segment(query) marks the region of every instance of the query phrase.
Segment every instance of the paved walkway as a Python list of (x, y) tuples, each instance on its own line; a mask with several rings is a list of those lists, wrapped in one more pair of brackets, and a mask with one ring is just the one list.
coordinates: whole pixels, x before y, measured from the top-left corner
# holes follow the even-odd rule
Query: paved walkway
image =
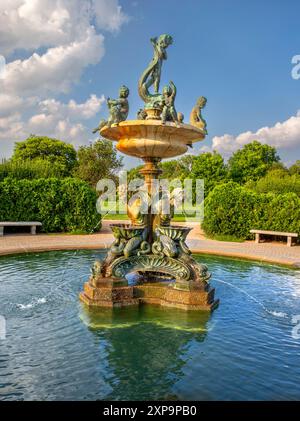
[[(203, 234), (198, 223), (187, 223), (194, 228), (189, 234), (187, 242), (192, 252), (236, 257), (283, 264), (295, 266), (300, 268), (300, 246), (288, 247), (284, 244), (280, 243), (263, 243), (257, 244), (252, 241), (246, 241), (242, 243), (226, 242), (206, 239)], [(108, 221), (104, 221), (101, 233), (89, 235), (70, 235), (60, 234), (48, 235), (42, 234), (34, 236), (28, 235), (6, 235), (0, 238), (0, 255), (4, 255), (28, 252), (32, 252), (56, 250), (96, 249), (109, 247), (113, 240), (109, 225), (111, 223), (118, 223), (118, 221)], [(184, 223), (177, 223), (174, 225), (181, 225)], [(123, 223), (126, 221), (119, 221)]]

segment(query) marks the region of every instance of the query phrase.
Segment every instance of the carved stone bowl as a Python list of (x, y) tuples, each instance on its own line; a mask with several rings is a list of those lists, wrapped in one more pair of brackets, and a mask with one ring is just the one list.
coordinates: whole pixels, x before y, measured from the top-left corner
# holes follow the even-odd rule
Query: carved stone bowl
[(122, 238), (128, 240), (136, 236), (140, 236), (144, 233), (145, 227), (137, 227), (127, 224), (110, 224), (110, 227), (116, 239), (117, 238)]
[(174, 240), (180, 240), (185, 241), (186, 238), (189, 233), (189, 232), (193, 229), (189, 227), (175, 226), (170, 226), (168, 227), (160, 226), (156, 228), (157, 232), (163, 235), (165, 235), (169, 237)]
[(129, 120), (110, 127), (104, 126), (100, 131), (101, 136), (110, 140), (117, 141), (116, 148), (121, 152), (128, 155), (143, 158), (169, 158), (184, 154), (192, 143), (203, 140), (206, 134), (201, 130), (189, 124), (177, 124), (170, 122), (163, 123), (159, 120)]

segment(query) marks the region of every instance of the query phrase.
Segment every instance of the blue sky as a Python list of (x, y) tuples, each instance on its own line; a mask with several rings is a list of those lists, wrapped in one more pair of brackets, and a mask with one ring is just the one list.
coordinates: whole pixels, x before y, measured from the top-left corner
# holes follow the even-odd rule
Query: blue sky
[[(299, 27), (300, 3), (296, 0), (281, 1), (277, 0), (253, 1), (239, 0), (187, 0), (183, 2), (176, 0), (136, 0), (110, 0), (122, 9), (122, 17), (115, 28), (106, 27), (101, 21), (96, 30), (98, 35), (105, 35), (100, 48), (106, 49), (99, 60), (88, 57), (88, 62), (78, 77), (74, 79), (64, 93), (60, 89), (48, 96), (65, 105), (71, 98), (78, 104), (84, 104), (91, 95), (116, 97), (120, 84), (126, 84), (130, 89), (130, 118), (134, 118), (137, 110), (142, 104), (137, 92), (138, 78), (152, 57), (152, 49), (149, 38), (166, 32), (173, 36), (174, 42), (168, 51), (168, 61), (163, 64), (162, 85), (173, 79), (178, 89), (176, 109), (183, 112), (187, 121), (191, 110), (198, 96), (203, 95), (209, 99), (204, 114), (207, 121), (209, 134), (206, 140), (196, 147), (194, 153), (214, 147), (227, 158), (232, 151), (255, 138), (278, 147), (282, 159), (289, 164), (300, 157), (300, 115), (296, 115), (300, 107), (300, 81), (292, 78), (292, 57), (300, 53), (300, 36)], [(84, 121), (83, 125), (88, 134), (84, 140), (95, 139), (89, 132), (107, 112), (103, 103), (99, 111)], [(34, 49), (10, 47), (9, 55), (5, 55), (8, 62), (18, 59), (23, 60), (33, 55)], [(48, 51), (49, 45), (41, 42), (36, 51), (41, 55)], [(139, 163), (137, 159), (127, 158), (125, 162), (131, 166)], [(106, 7), (107, 0), (99, 0), (100, 7)], [(55, 40), (51, 46), (58, 47), (61, 40)], [(267, 126), (256, 136), (258, 130)], [(45, 101), (46, 94), (40, 98)]]

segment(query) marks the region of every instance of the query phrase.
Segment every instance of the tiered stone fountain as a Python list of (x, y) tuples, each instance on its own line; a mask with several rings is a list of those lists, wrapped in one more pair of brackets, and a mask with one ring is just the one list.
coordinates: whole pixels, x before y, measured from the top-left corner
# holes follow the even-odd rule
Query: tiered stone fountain
[[(214, 299), (214, 289), (211, 289), (208, 283), (210, 276), (206, 265), (197, 263), (193, 258), (185, 240), (191, 228), (171, 225), (172, 210), (168, 213), (160, 212), (153, 214), (149, 206), (145, 210), (145, 203), (150, 203), (152, 196), (156, 194), (154, 180), (160, 175), (159, 162), (164, 158), (169, 158), (184, 154), (193, 143), (204, 139), (206, 134), (206, 123), (200, 114), (207, 100), (201, 96), (191, 113), (190, 124), (183, 124), (183, 115), (175, 110), (176, 87), (172, 82), (159, 93), (159, 88), (162, 64), (167, 57), (166, 49), (172, 42), (170, 35), (162, 35), (151, 40), (154, 48), (154, 57), (139, 80), (139, 93), (146, 106), (138, 112), (138, 120), (125, 121), (129, 110), (127, 98), (129, 94), (129, 89), (122, 85), (118, 100), (107, 99), (110, 115), (107, 121), (102, 120), (99, 126), (95, 131), (99, 131), (102, 137), (117, 142), (116, 147), (122, 153), (143, 159), (145, 164), (141, 172), (145, 179), (144, 194), (149, 201), (136, 201), (128, 207), (128, 214), (132, 224), (112, 224), (111, 228), (115, 239), (103, 262), (95, 261), (90, 279), (84, 286), (84, 290), (80, 295), (80, 299), (89, 306), (108, 307), (135, 305), (146, 303), (192, 310), (212, 310), (218, 304)], [(138, 274), (138, 281), (134, 284), (128, 284), (128, 275), (133, 273)], [(150, 86), (154, 86), (154, 94), (149, 93)]]

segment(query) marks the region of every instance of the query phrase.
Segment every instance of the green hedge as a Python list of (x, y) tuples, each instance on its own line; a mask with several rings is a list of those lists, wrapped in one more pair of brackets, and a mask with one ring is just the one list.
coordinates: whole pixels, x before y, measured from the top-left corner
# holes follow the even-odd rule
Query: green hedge
[(205, 201), (205, 215), (202, 227), (207, 235), (229, 235), (244, 239), (251, 238), (250, 229), (260, 229), (280, 231), (296, 232), (300, 234), (300, 198), (294, 193), (289, 193), (277, 195), (272, 193), (262, 194), (254, 192), (233, 182), (229, 182), (218, 186), (211, 192)]
[(56, 162), (52, 163), (46, 160), (40, 159), (31, 160), (23, 161), (20, 160), (16, 161), (3, 161), (0, 165), (0, 182), (5, 180), (6, 178), (21, 179), (28, 179), (51, 178), (64, 178), (64, 174), (60, 166)]
[(59, 179), (55, 178), (27, 180), (18, 180), (9, 178), (0, 183), (0, 221), (39, 221), (43, 223), (42, 232), (91, 232), (97, 225), (97, 230), (101, 229), (100, 220), (100, 216), (96, 210), (96, 192), (92, 189), (84, 182), (80, 180), (72, 178)]

